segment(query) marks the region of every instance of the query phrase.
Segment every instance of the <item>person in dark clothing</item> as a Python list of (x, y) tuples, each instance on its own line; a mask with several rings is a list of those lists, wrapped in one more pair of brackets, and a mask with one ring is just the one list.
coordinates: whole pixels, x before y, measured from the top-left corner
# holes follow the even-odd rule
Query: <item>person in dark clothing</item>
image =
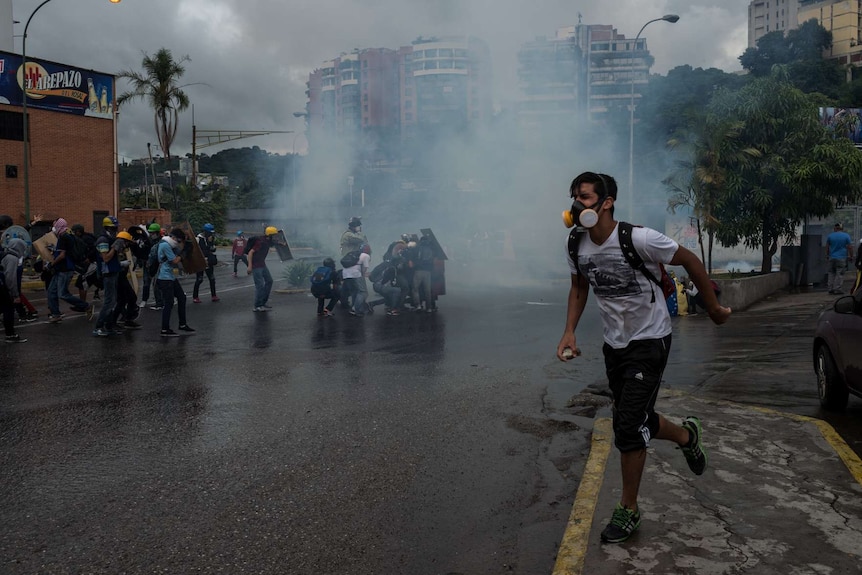
[(201, 303), (199, 296), (199, 290), (200, 286), (203, 282), (204, 272), (209, 280), (212, 302), (218, 302), (220, 298), (216, 295), (216, 284), (214, 274), (214, 267), (217, 262), (217, 258), (215, 254), (216, 247), (214, 241), (214, 237), (215, 227), (210, 222), (203, 225), (203, 232), (195, 237), (206, 260), (207, 266), (205, 270), (196, 273), (196, 279), (193, 290), (193, 303)]
[(26, 253), (27, 249), (26, 243), (19, 238), (13, 238), (7, 242), (7, 246), (0, 257), (0, 312), (2, 312), (6, 343), (22, 343), (28, 341), (19, 336), (15, 330), (15, 304), (20, 303), (20, 286), (17, 277), (17, 271), (20, 261)]
[[(314, 283), (314, 274), (312, 277), (312, 286), (311, 290), (317, 301), (317, 315), (321, 317), (331, 317), (336, 304), (341, 299), (341, 285), (342, 281), (341, 274), (336, 271), (336, 265), (333, 258), (325, 258), (322, 263), (322, 267), (330, 269), (329, 278), (324, 284)], [(327, 299), (329, 299), (329, 303), (325, 304)], [(315, 275), (319, 275), (317, 270)]]

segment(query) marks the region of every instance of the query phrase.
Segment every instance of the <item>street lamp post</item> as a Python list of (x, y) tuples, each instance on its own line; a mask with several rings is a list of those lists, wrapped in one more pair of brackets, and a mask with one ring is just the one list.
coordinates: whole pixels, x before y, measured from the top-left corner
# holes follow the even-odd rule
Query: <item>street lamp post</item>
[(634, 180), (633, 158), (634, 150), (634, 100), (635, 72), (634, 68), (635, 58), (634, 53), (637, 49), (637, 44), (640, 37), (645, 28), (650, 24), (657, 21), (665, 21), (671, 23), (675, 23), (679, 20), (679, 16), (675, 14), (668, 14), (659, 18), (653, 19), (645, 23), (637, 34), (631, 51), (632, 55), (631, 60), (631, 86), (630, 111), (629, 171), (628, 202), (627, 210), (628, 220), (631, 221), (634, 213), (633, 198)]
[[(52, 0), (43, 0), (33, 11), (28, 18), (26, 22), (22, 38), (22, 100), (23, 122), (23, 140), (24, 184), (24, 206), (25, 218), (28, 223), (30, 222), (29, 173), (29, 140), (27, 102), (28, 96), (27, 56), (26, 51), (27, 32), (31, 21), (37, 12), (46, 4)], [(108, 0), (112, 3), (118, 4), (122, 0)]]

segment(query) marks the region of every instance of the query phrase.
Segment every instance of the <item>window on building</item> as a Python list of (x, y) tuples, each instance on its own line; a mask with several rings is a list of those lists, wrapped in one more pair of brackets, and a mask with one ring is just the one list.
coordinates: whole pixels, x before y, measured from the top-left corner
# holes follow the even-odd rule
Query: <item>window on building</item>
[(410, 112), (406, 112), (405, 115), (405, 121), (412, 121), (413, 119), (413, 114)]
[(412, 101), (410, 100), (405, 100), (405, 101), (404, 105), (405, 109), (411, 109), (412, 107)]
[(439, 57), (444, 58), (449, 58), (453, 57), (453, 49), (439, 49)]
[(430, 49), (424, 51), (424, 57), (427, 58), (436, 58), (437, 56), (437, 49)]
[(23, 113), (8, 111), (0, 111), (0, 139), (7, 140), (20, 141), (24, 140), (23, 133)]

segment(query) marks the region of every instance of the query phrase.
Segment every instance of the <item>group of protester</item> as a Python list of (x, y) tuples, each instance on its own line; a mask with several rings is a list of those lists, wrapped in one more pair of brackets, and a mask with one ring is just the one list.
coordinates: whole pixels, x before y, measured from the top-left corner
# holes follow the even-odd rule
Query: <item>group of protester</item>
[[(404, 234), (389, 245), (379, 264), (372, 268), (370, 264), (372, 250), (362, 229), (362, 223), (360, 217), (352, 217), (348, 222), (348, 228), (342, 235), (340, 242), (341, 261), (342, 269), (338, 270), (334, 258), (326, 258), (310, 278), (311, 291), (317, 300), (317, 315), (321, 317), (332, 317), (338, 304), (352, 316), (360, 317), (373, 312), (374, 307), (383, 303), (387, 315), (397, 316), (406, 310), (431, 313), (437, 311), (436, 298), (431, 289), (431, 280), (435, 257), (434, 248), (429, 237)], [(368, 296), (368, 281), (379, 298), (370, 300)]]

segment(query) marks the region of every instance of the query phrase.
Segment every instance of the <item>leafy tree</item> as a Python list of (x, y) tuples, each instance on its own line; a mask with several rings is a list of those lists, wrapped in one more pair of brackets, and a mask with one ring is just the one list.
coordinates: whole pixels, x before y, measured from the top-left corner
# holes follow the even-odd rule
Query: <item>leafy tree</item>
[(745, 124), (739, 136), (744, 145), (756, 148), (761, 156), (741, 169), (737, 175), (728, 179), (724, 192), (717, 202), (714, 214), (718, 220), (717, 238), (725, 247), (742, 243), (749, 247), (762, 249), (762, 273), (771, 271), (772, 256), (776, 253), (779, 239), (794, 240), (798, 226), (807, 217), (825, 217), (832, 213), (836, 205), (848, 204), (858, 200), (862, 194), (862, 155), (847, 138), (833, 138), (819, 121), (817, 105), (812, 98), (791, 85), (783, 68), (779, 67), (769, 77), (759, 78), (735, 93), (727, 92), (714, 100), (714, 112), (727, 119), (741, 121)]
[(153, 57), (145, 53), (142, 62), (143, 73), (130, 70), (120, 71), (117, 76), (130, 82), (132, 90), (122, 93), (117, 99), (118, 108), (129, 101), (140, 98), (147, 100), (154, 113), (154, 122), (157, 138), (169, 165), (171, 159), (170, 150), (176, 136), (178, 125), (178, 114), (189, 106), (190, 100), (178, 82), (185, 72), (183, 63), (191, 60), (187, 55), (176, 61), (170, 50), (161, 47)]
[[(712, 254), (715, 237), (720, 224), (715, 214), (719, 200), (739, 169), (750, 165), (760, 154), (756, 148), (745, 145), (740, 136), (744, 126), (743, 122), (723, 118), (708, 112), (697, 121), (691, 123), (690, 128), (668, 142), (669, 148), (682, 152), (683, 158), (676, 161), (676, 170), (663, 181), (671, 193), (669, 208), (672, 213), (683, 207), (690, 208), (694, 214), (702, 260), (707, 263), (707, 270), (712, 271)], [(708, 237), (708, 247), (704, 247), (703, 234), (705, 230)]]
[(842, 67), (836, 60), (824, 59), (823, 52), (832, 46), (832, 33), (825, 29), (815, 18), (784, 34), (781, 30), (766, 34), (758, 40), (756, 48), (747, 48), (739, 58), (743, 67), (756, 77), (764, 77), (770, 75), (774, 66), (779, 65), (786, 66), (786, 72), (789, 80), (794, 86), (807, 93), (818, 92), (830, 98), (837, 98), (843, 88), (845, 77)]

